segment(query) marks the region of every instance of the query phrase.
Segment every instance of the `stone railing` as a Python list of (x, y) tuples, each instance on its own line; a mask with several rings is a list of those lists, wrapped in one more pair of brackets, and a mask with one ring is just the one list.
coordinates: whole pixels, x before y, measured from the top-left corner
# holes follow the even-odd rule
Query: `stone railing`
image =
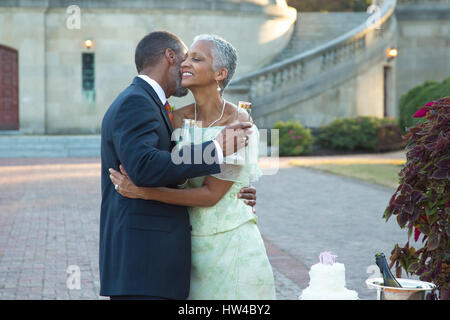
[(382, 41), (386, 34), (392, 33), (391, 25), (395, 18), (393, 14), (396, 6), (396, 0), (378, 1), (378, 10), (364, 23), (347, 33), (323, 45), (280, 62), (276, 63), (240, 78), (232, 82), (227, 90), (229, 95), (236, 99), (249, 99), (255, 107), (252, 115), (256, 120), (265, 114), (280, 110), (286, 105), (282, 100), (283, 95), (299, 93), (301, 87), (306, 83), (316, 83), (331, 70), (342, 64), (350, 63), (369, 49)]

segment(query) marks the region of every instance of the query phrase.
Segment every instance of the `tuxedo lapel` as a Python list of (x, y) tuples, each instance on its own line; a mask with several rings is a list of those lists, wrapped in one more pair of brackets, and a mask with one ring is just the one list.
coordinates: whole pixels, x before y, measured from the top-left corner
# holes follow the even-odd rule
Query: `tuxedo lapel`
[(134, 77), (133, 84), (138, 85), (141, 87), (148, 93), (158, 106), (163, 118), (170, 133), (171, 134), (172, 134), (173, 128), (168, 114), (167, 111), (164, 106), (161, 102), (157, 94), (152, 87), (152, 86), (142, 79), (138, 77)]

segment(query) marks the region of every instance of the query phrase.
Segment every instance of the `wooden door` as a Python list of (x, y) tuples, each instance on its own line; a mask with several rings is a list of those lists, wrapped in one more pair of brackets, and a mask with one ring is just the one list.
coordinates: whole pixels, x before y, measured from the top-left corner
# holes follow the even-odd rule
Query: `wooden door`
[(19, 130), (18, 93), (18, 54), (16, 50), (9, 48), (0, 45), (0, 130)]

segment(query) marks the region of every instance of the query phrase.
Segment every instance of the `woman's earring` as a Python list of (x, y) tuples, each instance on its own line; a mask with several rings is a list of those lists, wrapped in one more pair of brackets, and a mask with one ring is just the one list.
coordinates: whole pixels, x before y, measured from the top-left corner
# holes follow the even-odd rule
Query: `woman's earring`
[(218, 84), (217, 89), (218, 93), (219, 92), (222, 90), (219, 84), (218, 80), (216, 80), (217, 84)]

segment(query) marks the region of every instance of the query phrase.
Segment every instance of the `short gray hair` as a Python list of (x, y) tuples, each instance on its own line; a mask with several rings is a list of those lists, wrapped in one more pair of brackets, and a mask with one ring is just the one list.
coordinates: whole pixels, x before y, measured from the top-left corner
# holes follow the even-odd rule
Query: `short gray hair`
[(213, 70), (215, 71), (221, 68), (227, 69), (228, 73), (227, 77), (223, 80), (222, 85), (223, 89), (227, 86), (234, 74), (236, 69), (237, 63), (237, 52), (235, 48), (228, 42), (224, 39), (216, 35), (204, 34), (194, 37), (193, 44), (198, 41), (204, 41), (208, 42), (212, 44), (212, 48), (211, 52), (213, 60)]

